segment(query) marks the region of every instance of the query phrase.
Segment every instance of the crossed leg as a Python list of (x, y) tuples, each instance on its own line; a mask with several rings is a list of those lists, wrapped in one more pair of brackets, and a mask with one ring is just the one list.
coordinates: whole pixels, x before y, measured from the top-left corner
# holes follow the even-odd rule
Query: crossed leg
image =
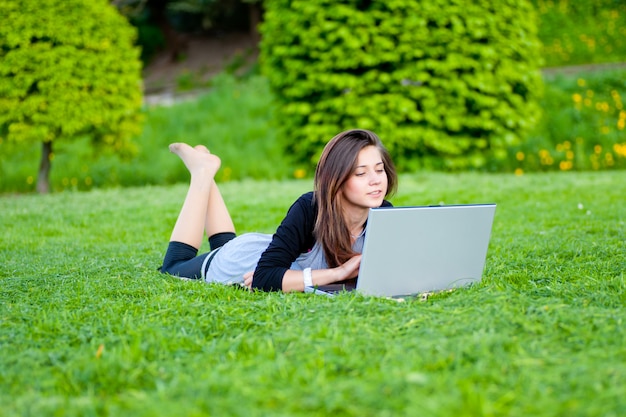
[(230, 215), (214, 178), (216, 173), (220, 166), (221, 162), (217, 156), (210, 153), (206, 147), (199, 145), (194, 148), (184, 143), (175, 143), (170, 146), (170, 150), (181, 158), (191, 174), (190, 186), (170, 238), (170, 240), (185, 243), (198, 249), (202, 243), (204, 231), (209, 237), (219, 233), (235, 232), (235, 228)]
[(214, 241), (219, 241), (220, 246), (235, 235), (235, 228), (227, 208), (214, 179), (221, 163), (218, 157), (210, 153), (206, 147), (199, 145), (195, 148), (183, 143), (175, 143), (170, 145), (169, 150), (179, 156), (189, 171), (191, 176), (190, 184), (182, 207), (171, 234), (169, 247), (165, 257), (161, 271), (175, 275), (196, 278), (200, 277), (204, 258), (207, 254), (196, 258), (197, 252), (202, 243), (204, 232), (210, 238), (219, 235)]

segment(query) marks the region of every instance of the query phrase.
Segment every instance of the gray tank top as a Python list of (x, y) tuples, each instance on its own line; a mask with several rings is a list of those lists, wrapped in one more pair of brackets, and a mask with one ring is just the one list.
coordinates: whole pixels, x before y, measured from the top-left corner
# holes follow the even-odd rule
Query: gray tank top
[[(291, 265), (291, 269), (298, 270), (303, 270), (306, 268), (310, 268), (314, 270), (319, 269), (326, 269), (328, 267), (321, 244), (317, 241), (309, 252), (301, 254)], [(362, 253), (365, 235), (363, 232), (355, 241), (352, 247), (353, 250), (358, 253)]]

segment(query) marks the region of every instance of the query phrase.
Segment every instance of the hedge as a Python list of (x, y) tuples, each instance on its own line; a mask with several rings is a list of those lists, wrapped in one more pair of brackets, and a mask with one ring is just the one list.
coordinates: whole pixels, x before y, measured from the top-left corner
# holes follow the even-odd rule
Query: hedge
[(539, 114), (537, 100), (541, 93), (540, 60), (534, 9), (527, 0), (475, 1), (449, 0), (321, 0), (313, 2), (302, 0), (267, 0), (265, 18), (262, 25), (261, 62), (263, 71), (280, 101), (282, 131), (290, 151), (303, 160), (314, 163), (323, 144), (337, 132), (354, 127), (372, 129), (382, 137), (401, 169), (425, 167), (456, 169), (485, 167), (489, 158), (506, 158), (506, 148), (518, 143), (535, 123)]

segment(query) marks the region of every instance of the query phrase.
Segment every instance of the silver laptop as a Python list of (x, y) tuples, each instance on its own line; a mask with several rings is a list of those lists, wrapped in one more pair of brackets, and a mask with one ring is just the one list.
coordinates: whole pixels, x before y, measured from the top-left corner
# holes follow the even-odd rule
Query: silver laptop
[[(495, 203), (494, 204), (462, 205), (411, 207), (395, 207), (370, 209), (360, 268), (355, 290), (367, 295), (394, 297), (399, 297), (449, 289), (479, 282), (483, 274), (496, 207)], [(322, 293), (332, 293), (338, 290), (350, 290), (355, 288), (348, 285), (341, 286), (333, 285), (310, 290)]]

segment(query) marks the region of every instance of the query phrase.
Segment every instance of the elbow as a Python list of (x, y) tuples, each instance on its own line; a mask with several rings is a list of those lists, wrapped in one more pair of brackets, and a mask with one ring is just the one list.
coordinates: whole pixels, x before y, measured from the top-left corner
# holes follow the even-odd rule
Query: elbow
[(252, 289), (267, 292), (273, 292), (282, 291), (282, 276), (284, 275), (284, 271), (278, 274), (274, 273), (276, 271), (271, 271), (266, 268), (262, 267), (257, 267), (254, 273), (253, 278), (252, 285)]

